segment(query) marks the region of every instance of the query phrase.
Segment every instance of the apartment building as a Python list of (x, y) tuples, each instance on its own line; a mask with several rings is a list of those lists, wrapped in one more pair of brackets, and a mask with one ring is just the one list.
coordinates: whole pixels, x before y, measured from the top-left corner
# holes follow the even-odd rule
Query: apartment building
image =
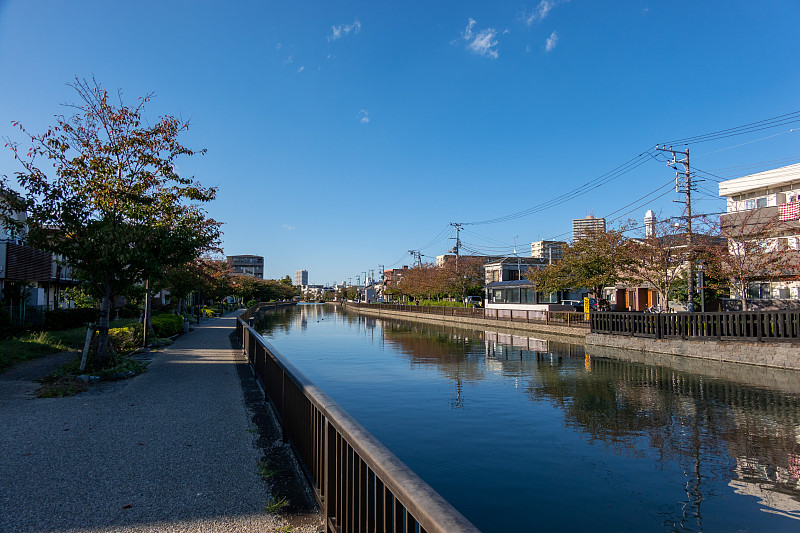
[(592, 215), (589, 215), (582, 219), (573, 219), (573, 240), (584, 238), (595, 232), (606, 232), (606, 222), (605, 218), (596, 218)]
[(227, 256), (227, 260), (228, 266), (234, 273), (247, 275), (255, 277), (259, 279), (263, 279), (264, 271), (264, 257), (255, 255), (236, 255), (232, 256)]
[[(787, 253), (800, 255), (800, 164), (795, 164), (725, 181), (719, 183), (719, 194), (727, 200), (726, 212), (721, 218), (721, 225), (729, 233), (747, 234), (746, 225), (754, 227), (769, 223), (770, 237), (764, 240), (764, 246), (769, 250), (783, 250)], [(748, 288), (748, 299), (760, 308), (786, 307), (790, 300), (800, 300), (800, 283), (797, 272), (769, 272), (763, 279), (751, 282)], [(738, 245), (735, 239), (729, 239), (729, 249), (735, 253)]]
[(566, 243), (562, 241), (542, 240), (542, 241), (531, 242), (531, 257), (543, 260), (546, 264), (555, 263), (561, 260), (562, 256), (562, 248)]
[(296, 270), (294, 276), (294, 285), (298, 287), (307, 286), (308, 284), (308, 270)]

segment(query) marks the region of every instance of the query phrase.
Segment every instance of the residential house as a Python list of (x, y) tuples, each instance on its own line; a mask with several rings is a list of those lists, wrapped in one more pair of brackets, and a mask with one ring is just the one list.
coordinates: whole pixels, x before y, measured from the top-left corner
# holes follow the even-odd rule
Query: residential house
[(573, 310), (572, 306), (562, 304), (562, 293), (545, 294), (536, 291), (534, 283), (525, 277), (526, 272), (532, 269), (544, 268), (547, 263), (544, 259), (528, 257), (504, 257), (487, 263), (484, 267), (486, 289), (485, 304), (486, 309), (523, 310)]

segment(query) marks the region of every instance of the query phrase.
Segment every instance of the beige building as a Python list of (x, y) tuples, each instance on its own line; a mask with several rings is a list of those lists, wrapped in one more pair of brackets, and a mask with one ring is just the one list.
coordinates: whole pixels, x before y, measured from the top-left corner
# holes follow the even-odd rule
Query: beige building
[(589, 215), (582, 219), (573, 219), (573, 240), (586, 237), (593, 232), (606, 232), (606, 222), (605, 218), (596, 218), (592, 215)]
[(566, 244), (564, 241), (552, 241), (542, 240), (542, 241), (531, 242), (531, 257), (541, 259), (547, 264), (559, 262), (562, 257), (562, 246)]

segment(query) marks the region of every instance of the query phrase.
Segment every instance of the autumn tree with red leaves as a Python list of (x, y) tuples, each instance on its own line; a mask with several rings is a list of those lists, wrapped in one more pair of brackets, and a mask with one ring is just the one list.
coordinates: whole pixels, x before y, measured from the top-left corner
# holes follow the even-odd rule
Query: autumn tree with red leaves
[(120, 94), (117, 104), (96, 81), (76, 79), (70, 86), (78, 93), (78, 103), (70, 106), (75, 111), (71, 117), (57, 116), (55, 125), (41, 134), (31, 133), (14, 123), (27, 138), (26, 147), (14, 142), (6, 143), (24, 169), (16, 174), (17, 191), (4, 176), (0, 189), (5, 210), (4, 223), (20, 226), (8, 213), (27, 212), (27, 239), (34, 247), (60, 255), (100, 298), (99, 343), (94, 357), (96, 366), (105, 366), (109, 354), (108, 330), (113, 298), (132, 285), (146, 280), (160, 279), (169, 268), (190, 262), (214, 245), (220, 236), (219, 225), (199, 206), (216, 198), (216, 189), (204, 187), (193, 179), (180, 176), (175, 168), (178, 157), (198, 154), (178, 141), (179, 135), (188, 129), (188, 123), (171, 116), (160, 117), (152, 126), (143, 115), (150, 96), (140, 98), (134, 106), (124, 105)]

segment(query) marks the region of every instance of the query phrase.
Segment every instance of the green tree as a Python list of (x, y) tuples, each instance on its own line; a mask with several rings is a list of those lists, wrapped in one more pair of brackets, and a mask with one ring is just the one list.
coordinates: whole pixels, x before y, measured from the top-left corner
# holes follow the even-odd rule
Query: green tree
[(629, 242), (624, 235), (626, 225), (616, 229), (592, 232), (562, 247), (562, 260), (539, 270), (530, 269), (525, 276), (535, 282), (538, 291), (549, 293), (581, 287), (588, 288), (597, 298), (602, 294), (603, 288), (627, 280), (626, 271), (630, 266), (632, 260), (628, 251)]
[[(108, 326), (113, 298), (133, 284), (163, 276), (167, 268), (189, 262), (216, 243), (220, 235), (219, 224), (208, 217), (200, 205), (215, 198), (216, 189), (204, 187), (192, 179), (179, 176), (175, 166), (177, 157), (197, 154), (177, 141), (189, 124), (167, 115), (150, 124), (144, 117), (144, 109), (151, 96), (140, 98), (136, 105), (115, 104), (97, 82), (77, 79), (72, 85), (79, 97), (72, 116), (56, 116), (56, 125), (41, 134), (30, 133), (14, 121), (31, 145), (26, 149), (15, 143), (7, 143), (25, 170), (15, 174), (21, 193), (17, 194), (3, 177), (2, 189), (6, 212), (27, 211), (28, 238), (32, 245), (60, 255), (100, 298), (99, 339), (95, 364), (104, 365), (108, 357)], [(11, 217), (4, 216), (6, 224), (16, 223)], [(49, 174), (40, 161), (53, 167)]]
[(680, 227), (670, 224), (665, 220), (654, 225), (650, 234), (641, 239), (636, 239), (629, 242), (626, 248), (630, 261), (623, 264), (623, 270), (631, 280), (641, 283), (646, 283), (657, 292), (659, 305), (664, 311), (668, 310), (669, 299), (675, 285), (683, 277), (685, 281), (685, 272), (690, 261), (696, 255), (687, 247), (687, 237)]
[(708, 267), (707, 272), (710, 276), (728, 280), (733, 294), (741, 300), (743, 312), (749, 309), (749, 299), (748, 290), (751, 283), (776, 279), (794, 280), (800, 278), (800, 260), (793, 250), (787, 249), (789, 242), (782, 242), (785, 234), (792, 235), (796, 231), (789, 222), (781, 221), (777, 212), (764, 209), (753, 209), (723, 215), (717, 228), (711, 230), (723, 239), (721, 243), (707, 247)]

